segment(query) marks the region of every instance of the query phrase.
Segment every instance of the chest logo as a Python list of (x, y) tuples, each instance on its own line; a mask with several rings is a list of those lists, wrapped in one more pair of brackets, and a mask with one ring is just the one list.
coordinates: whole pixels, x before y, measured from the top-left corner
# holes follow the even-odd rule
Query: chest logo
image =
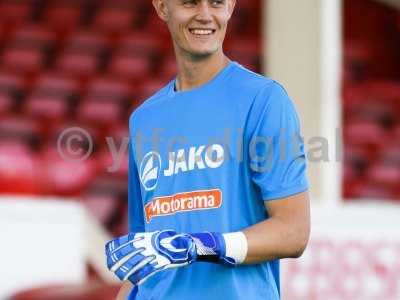
[(146, 154), (143, 159), (140, 166), (140, 179), (142, 184), (145, 189), (145, 190), (150, 191), (156, 188), (161, 167), (161, 158), (160, 156), (157, 152), (153, 151)]
[(162, 175), (166, 177), (170, 177), (179, 173), (183, 173), (195, 170), (208, 169), (206, 168), (214, 169), (219, 168), (224, 162), (225, 158), (224, 147), (218, 144), (212, 144), (207, 147), (203, 145), (196, 147), (191, 147), (188, 149), (179, 149), (176, 151), (168, 153), (168, 166), (163, 166), (160, 154), (154, 151), (148, 152), (144, 157), (140, 165), (140, 179), (143, 186), (148, 192), (156, 188), (159, 177)]
[(207, 147), (203, 145), (197, 147), (191, 147), (188, 151), (185, 149), (179, 149), (178, 151), (169, 153), (169, 162), (168, 169), (163, 170), (164, 176), (172, 176), (178, 173), (183, 172), (191, 171), (195, 169), (218, 168), (223, 164), (224, 160), (224, 147), (218, 144), (214, 144)]
[(168, 196), (158, 197), (155, 198), (145, 205), (145, 214), (146, 220), (149, 224), (152, 218), (165, 216), (180, 213), (194, 211), (215, 209), (221, 207), (222, 201), (222, 193), (220, 189), (213, 189), (211, 190), (202, 190), (180, 193)]

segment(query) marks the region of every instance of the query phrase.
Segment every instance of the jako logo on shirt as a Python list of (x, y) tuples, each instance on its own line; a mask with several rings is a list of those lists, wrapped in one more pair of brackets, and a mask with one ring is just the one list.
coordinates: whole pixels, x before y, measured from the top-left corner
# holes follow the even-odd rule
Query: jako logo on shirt
[(175, 214), (181, 212), (186, 212), (190, 211), (212, 209), (219, 208), (222, 203), (222, 194), (221, 190), (217, 189), (210, 190), (203, 190), (180, 193), (168, 196), (154, 198), (154, 199), (145, 205), (145, 217), (148, 224), (152, 218)]
[[(180, 149), (175, 152), (168, 152), (168, 167), (163, 170), (162, 174), (167, 177), (175, 175), (181, 172), (188, 172), (196, 169), (217, 168), (223, 164), (224, 160), (224, 147), (218, 144), (214, 144), (207, 147), (204, 145), (197, 147), (190, 147), (189, 150), (185, 149)], [(162, 166), (162, 161), (159, 153), (152, 151), (145, 155), (140, 165), (140, 177), (143, 187), (148, 191), (155, 189), (157, 185), (158, 179), (161, 173), (160, 170)]]
[(161, 168), (161, 159), (160, 155), (156, 152), (153, 151), (146, 154), (143, 159), (140, 166), (140, 179), (143, 186), (147, 191), (153, 190), (157, 185), (158, 178), (159, 176), (159, 172)]

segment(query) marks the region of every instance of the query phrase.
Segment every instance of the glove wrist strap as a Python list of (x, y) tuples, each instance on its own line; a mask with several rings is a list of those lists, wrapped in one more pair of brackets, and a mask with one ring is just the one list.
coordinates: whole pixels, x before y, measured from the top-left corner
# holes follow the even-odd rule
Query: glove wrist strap
[(190, 234), (193, 239), (196, 246), (197, 257), (196, 260), (199, 261), (217, 263), (225, 264), (230, 266), (234, 266), (241, 263), (245, 260), (247, 253), (247, 240), (245, 236), (242, 232), (238, 232), (225, 234), (205, 232), (203, 233), (198, 233)]
[(225, 255), (234, 259), (235, 260), (235, 264), (242, 264), (245, 260), (247, 256), (248, 248), (248, 244), (246, 235), (243, 232), (239, 231), (240, 232), (229, 233), (223, 234), (224, 239), (225, 241), (226, 249), (226, 253)]

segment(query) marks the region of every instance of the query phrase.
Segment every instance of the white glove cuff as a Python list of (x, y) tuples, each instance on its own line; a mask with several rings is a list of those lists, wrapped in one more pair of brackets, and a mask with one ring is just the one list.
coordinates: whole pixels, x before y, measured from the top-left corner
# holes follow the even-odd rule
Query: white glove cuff
[(223, 234), (224, 240), (225, 240), (226, 250), (226, 256), (234, 259), (236, 263), (236, 264), (240, 264), (244, 262), (246, 258), (248, 250), (248, 244), (247, 239), (244, 233), (240, 231), (240, 232), (229, 233)]

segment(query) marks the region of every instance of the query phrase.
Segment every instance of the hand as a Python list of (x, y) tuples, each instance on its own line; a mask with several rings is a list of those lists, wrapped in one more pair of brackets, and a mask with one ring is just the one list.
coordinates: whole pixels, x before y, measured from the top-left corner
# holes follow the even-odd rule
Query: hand
[(196, 256), (196, 250), (193, 240), (189, 235), (177, 234), (173, 231), (159, 231), (147, 233), (131, 233), (111, 241), (106, 245), (107, 265), (110, 270), (115, 273), (118, 278), (123, 281), (128, 280), (135, 285), (139, 285), (152, 275), (164, 269), (184, 266), (194, 261)]
[(235, 261), (225, 256), (225, 244), (222, 234), (215, 233), (177, 234), (175, 231), (169, 230), (144, 233), (132, 233), (108, 242), (106, 246), (107, 266), (122, 281), (128, 280), (135, 285), (139, 285), (157, 272), (170, 268), (175, 268), (185, 266), (196, 261), (203, 261), (221, 263), (226, 264), (231, 266), (235, 265)]

